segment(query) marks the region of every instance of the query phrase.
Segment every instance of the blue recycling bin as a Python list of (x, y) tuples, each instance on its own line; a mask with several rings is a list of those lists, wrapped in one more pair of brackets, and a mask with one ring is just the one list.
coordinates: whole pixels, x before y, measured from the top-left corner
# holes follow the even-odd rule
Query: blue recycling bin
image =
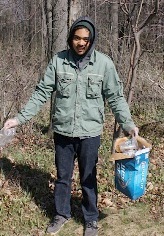
[(142, 196), (145, 192), (147, 179), (149, 160), (149, 154), (150, 150), (149, 148), (145, 148), (136, 152), (134, 157), (129, 159), (116, 160), (115, 163), (115, 187), (121, 192), (130, 198), (130, 199), (135, 200)]

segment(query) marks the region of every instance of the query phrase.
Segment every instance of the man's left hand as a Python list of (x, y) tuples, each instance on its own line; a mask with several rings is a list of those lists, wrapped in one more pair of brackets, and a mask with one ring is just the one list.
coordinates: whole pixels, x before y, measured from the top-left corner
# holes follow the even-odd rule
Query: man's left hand
[(138, 127), (135, 127), (129, 131), (129, 134), (133, 137), (137, 137), (139, 132), (139, 131)]

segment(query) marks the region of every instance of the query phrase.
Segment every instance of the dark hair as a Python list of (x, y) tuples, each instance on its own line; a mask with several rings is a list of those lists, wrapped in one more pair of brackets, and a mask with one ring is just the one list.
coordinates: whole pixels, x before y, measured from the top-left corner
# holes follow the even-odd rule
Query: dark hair
[(71, 33), (70, 41), (71, 40), (72, 41), (73, 40), (73, 36), (74, 36), (76, 30), (81, 29), (87, 29), (89, 32), (89, 41), (93, 40), (92, 39), (92, 36), (90, 31), (87, 27), (82, 25), (77, 25), (79, 26), (75, 26), (75, 27)]
[(90, 30), (86, 27), (82, 25), (79, 25), (75, 27), (74, 28), (71, 33), (68, 39), (68, 43), (70, 47), (72, 47), (72, 43), (74, 35), (76, 31), (76, 30), (81, 29), (87, 29), (89, 32), (89, 40), (92, 44), (92, 36)]

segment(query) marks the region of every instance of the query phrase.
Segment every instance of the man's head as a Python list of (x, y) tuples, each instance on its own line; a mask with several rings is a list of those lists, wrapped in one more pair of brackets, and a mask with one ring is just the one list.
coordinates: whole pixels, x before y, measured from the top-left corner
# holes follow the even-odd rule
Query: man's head
[(77, 54), (81, 56), (82, 55), (83, 55), (88, 51), (90, 44), (91, 36), (90, 38), (90, 33), (89, 29), (85, 28), (87, 27), (81, 26), (77, 26), (74, 31), (73, 33), (72, 40), (72, 47)]
[(68, 39), (68, 43), (70, 47), (78, 56), (82, 56), (89, 52), (90, 50), (92, 51), (94, 47), (93, 42), (94, 44), (95, 38), (95, 28), (93, 22), (87, 17), (81, 17), (75, 21), (71, 27), (70, 32)]

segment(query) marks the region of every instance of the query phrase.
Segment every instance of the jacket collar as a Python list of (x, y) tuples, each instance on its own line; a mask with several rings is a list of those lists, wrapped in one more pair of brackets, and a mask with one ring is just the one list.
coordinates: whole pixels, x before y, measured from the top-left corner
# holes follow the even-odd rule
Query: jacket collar
[[(67, 64), (71, 64), (76, 67), (76, 65), (73, 58), (71, 51), (72, 50), (67, 50), (67, 54), (65, 58), (64, 59), (64, 63)], [(94, 64), (95, 61), (96, 63), (96, 50), (93, 50), (92, 54), (91, 55), (89, 63)]]

